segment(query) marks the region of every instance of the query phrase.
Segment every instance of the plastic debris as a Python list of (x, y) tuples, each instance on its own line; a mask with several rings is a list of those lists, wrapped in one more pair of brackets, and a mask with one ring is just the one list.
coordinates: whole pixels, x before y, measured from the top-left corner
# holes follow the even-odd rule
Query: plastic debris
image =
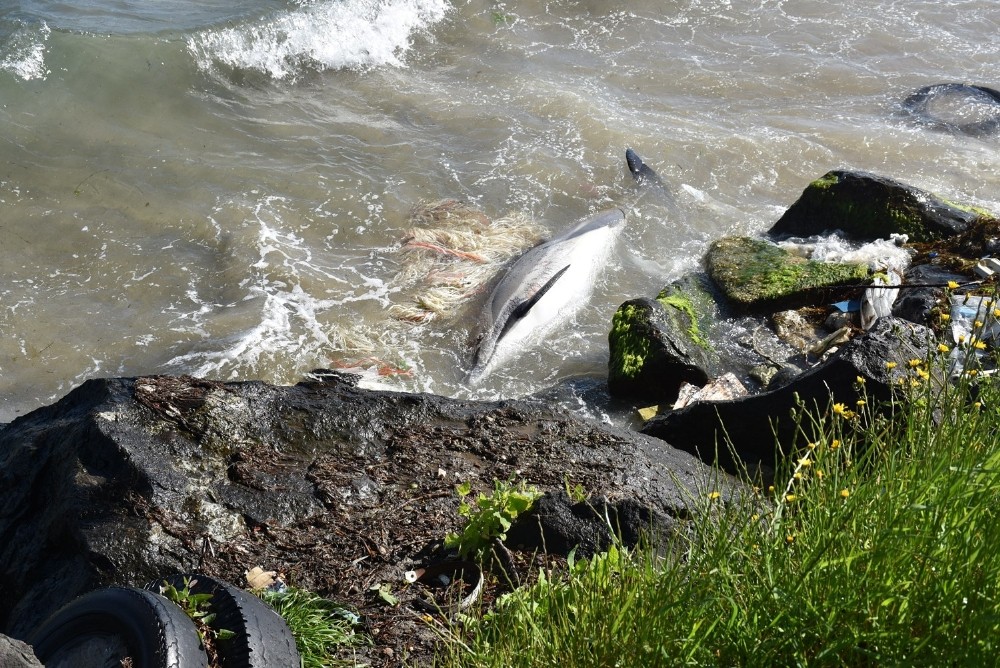
[[(889, 289), (878, 287), (866, 289), (861, 300), (861, 324), (863, 329), (868, 331), (879, 318), (891, 316), (892, 307), (899, 293), (899, 288)], [(873, 282), (873, 286), (897, 286), (901, 284), (902, 280), (900, 275), (894, 271), (888, 271), (885, 278), (877, 275)]]
[(981, 278), (987, 279), (999, 272), (1000, 272), (1000, 260), (993, 258), (983, 258), (978, 263), (974, 269), (974, 273)]
[(717, 401), (730, 400), (747, 395), (747, 390), (732, 372), (723, 375), (700, 388), (688, 383), (683, 384), (680, 389), (678, 398), (673, 407), (676, 410), (697, 401)]
[(862, 302), (860, 298), (842, 301), (831, 304), (832, 307), (843, 313), (848, 313), (860, 311)]

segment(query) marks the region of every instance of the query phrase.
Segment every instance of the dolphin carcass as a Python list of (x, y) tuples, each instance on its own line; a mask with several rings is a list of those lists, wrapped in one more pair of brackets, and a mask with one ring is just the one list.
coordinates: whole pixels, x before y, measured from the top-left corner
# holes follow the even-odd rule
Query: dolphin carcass
[(527, 251), (514, 263), (496, 286), (485, 304), (478, 326), (479, 335), (468, 380), (469, 385), (476, 385), (494, 369), (519, 354), (532, 342), (537, 342), (567, 320), (589, 300), (596, 278), (603, 269), (616, 239), (624, 226), (625, 216), (621, 209), (612, 209), (585, 218), (564, 233)]

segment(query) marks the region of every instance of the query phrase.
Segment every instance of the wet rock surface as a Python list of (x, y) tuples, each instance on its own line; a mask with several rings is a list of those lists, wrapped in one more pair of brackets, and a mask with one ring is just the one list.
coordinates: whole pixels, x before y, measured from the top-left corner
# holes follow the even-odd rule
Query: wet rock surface
[(623, 303), (615, 314), (609, 338), (610, 355), (608, 385), (611, 393), (618, 397), (640, 396), (652, 401), (674, 401), (682, 384), (704, 385), (709, 380), (709, 371), (717, 366), (707, 350), (694, 341), (689, 333), (692, 321), (687, 314), (656, 299), (639, 298)]
[(867, 240), (888, 238), (893, 234), (907, 234), (911, 242), (940, 240), (959, 234), (983, 219), (993, 217), (985, 212), (953, 204), (922, 190), (880, 175), (848, 170), (834, 170), (809, 184), (800, 197), (770, 229), (769, 233), (776, 236), (789, 235), (803, 236), (840, 231), (852, 239)]
[(869, 278), (869, 268), (863, 264), (821, 262), (805, 259), (765, 240), (747, 237), (725, 237), (712, 243), (706, 255), (706, 264), (709, 275), (729, 302), (739, 309), (759, 311), (799, 307), (814, 303), (819, 296), (835, 294), (838, 287), (856, 285)]
[[(772, 475), (776, 464), (776, 442), (787, 455), (796, 441), (797, 423), (791, 412), (800, 407), (824, 411), (833, 400), (853, 409), (859, 399), (876, 404), (890, 398), (897, 379), (905, 374), (909, 359), (927, 360), (933, 335), (929, 328), (896, 318), (881, 318), (869, 332), (852, 340), (825, 361), (777, 389), (737, 400), (697, 403), (653, 418), (643, 426), (642, 432), (665, 440), (733, 472), (745, 470), (766, 480)], [(864, 388), (859, 387), (858, 378), (864, 379)], [(889, 368), (888, 362), (896, 363), (894, 368)]]
[[(225, 384), (185, 377), (91, 380), (53, 405), (23, 416), (0, 431), (0, 552), (0, 631), (22, 639), (55, 609), (84, 592), (107, 585), (141, 585), (174, 572), (199, 572), (243, 584), (245, 570), (258, 566), (283, 572), (286, 581), (355, 607), (375, 644), (358, 658), (372, 665), (420, 664), (430, 657), (436, 634), (409, 601), (402, 573), (424, 560), (441, 559), (440, 539), (460, 526), (455, 484), (470, 481), (475, 491), (490, 492), (494, 480), (522, 479), (551, 494), (579, 484), (596, 508), (611, 508), (626, 538), (650, 531), (671, 531), (688, 516), (690, 496), (712, 474), (701, 461), (659, 440), (586, 421), (536, 402), (465, 403), (432, 396), (361, 390), (347, 378), (332, 375), (288, 388), (254, 382)], [(577, 519), (564, 544), (586, 538), (594, 548), (606, 544), (605, 512), (586, 514), (576, 508)], [(392, 607), (377, 592), (384, 585), (401, 601)], [(517, 540), (534, 546), (529, 530)]]
[(0, 636), (0, 667), (5, 668), (42, 668), (42, 665), (35, 656), (30, 646), (20, 641), (1, 635)]

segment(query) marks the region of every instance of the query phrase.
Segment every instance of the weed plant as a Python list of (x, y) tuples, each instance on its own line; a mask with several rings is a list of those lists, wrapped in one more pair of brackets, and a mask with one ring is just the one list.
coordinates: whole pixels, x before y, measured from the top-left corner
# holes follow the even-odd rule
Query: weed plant
[(567, 574), (542, 573), (536, 585), (502, 597), (492, 609), (453, 628), (437, 660), (443, 666), (994, 666), (1000, 647), (1000, 379), (986, 377), (974, 363), (984, 345), (973, 336), (958, 345), (963, 372), (951, 382), (934, 382), (950, 373), (955, 352), (942, 343), (933, 359), (887, 365), (900, 394), (886, 406), (838, 404), (798, 411), (800, 440), (771, 487), (728, 498), (708, 488), (691, 501), (698, 507), (688, 531), (677, 535), (668, 549), (628, 551), (619, 547), (588, 562), (573, 562)]
[(368, 643), (366, 637), (355, 632), (356, 616), (338, 604), (309, 591), (293, 587), (288, 587), (281, 591), (262, 590), (257, 594), (285, 620), (294, 638), (301, 657), (302, 668), (326, 668), (340, 665), (347, 666), (355, 664), (348, 660), (337, 660), (334, 655), (346, 648)]
[(450, 549), (456, 549), (462, 558), (472, 558), (481, 562), (495, 539), (503, 540), (515, 519), (530, 510), (541, 495), (537, 489), (522, 482), (516, 486), (512, 480), (508, 481), (494, 481), (494, 490), (489, 494), (480, 493), (474, 500), (471, 496), (471, 483), (465, 482), (455, 488), (461, 500), (458, 510), (459, 515), (467, 519), (460, 533), (451, 533), (445, 537), (445, 546)]

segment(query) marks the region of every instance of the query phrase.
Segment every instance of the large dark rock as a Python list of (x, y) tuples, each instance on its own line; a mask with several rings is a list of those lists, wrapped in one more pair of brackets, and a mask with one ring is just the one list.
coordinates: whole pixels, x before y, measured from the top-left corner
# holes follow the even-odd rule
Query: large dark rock
[(1000, 129), (1000, 91), (990, 88), (966, 83), (946, 82), (923, 87), (905, 98), (902, 104), (902, 110), (920, 125), (936, 130), (979, 137), (984, 137), (996, 134)]
[[(792, 410), (802, 407), (824, 411), (833, 402), (840, 402), (853, 409), (861, 396), (856, 378), (864, 378), (867, 400), (876, 404), (889, 398), (898, 379), (912, 375), (908, 362), (912, 359), (927, 360), (932, 333), (925, 327), (894, 318), (881, 318), (868, 332), (846, 344), (825, 362), (802, 374), (793, 381), (775, 390), (741, 399), (716, 402), (699, 402), (654, 418), (644, 425), (642, 432), (659, 438), (732, 472), (743, 470), (768, 478), (774, 471), (777, 453), (789, 454), (796, 442), (798, 425), (792, 414)], [(895, 367), (890, 369), (887, 362), (895, 362)]]
[(983, 218), (996, 219), (992, 214), (972, 207), (965, 207), (946, 201), (920, 189), (883, 177), (863, 172), (835, 170), (810, 183), (799, 198), (768, 232), (773, 235), (813, 236), (838, 230), (850, 238), (860, 240), (886, 239), (895, 233), (908, 235), (910, 242), (930, 241), (952, 237)]
[(573, 549), (578, 557), (588, 558), (601, 551), (605, 551), (618, 540), (627, 545), (637, 545), (645, 538), (651, 538), (650, 531), (674, 530), (678, 521), (687, 517), (664, 518), (655, 514), (649, 507), (629, 498), (612, 500), (606, 499), (573, 501), (564, 489), (547, 493), (539, 499), (530, 513), (518, 519), (508, 533), (507, 543), (533, 551), (566, 554)]
[(893, 306), (892, 312), (894, 316), (920, 324), (932, 322), (932, 313), (948, 312), (950, 308), (944, 301), (945, 287), (951, 281), (962, 283), (971, 280), (969, 276), (956, 273), (949, 270), (931, 265), (919, 265), (909, 268), (904, 277), (903, 288)]
[(712, 371), (717, 365), (708, 344), (698, 333), (698, 320), (691, 301), (681, 294), (669, 292), (656, 299), (638, 298), (623, 303), (614, 315), (609, 336), (609, 364), (608, 387), (612, 395), (620, 397), (640, 397), (649, 402), (672, 402), (677, 398), (679, 389), (684, 382), (701, 387), (707, 382)]
[[(494, 479), (520, 478), (547, 492), (578, 484), (594, 498), (629, 510), (619, 516), (642, 524), (622, 528), (623, 535), (635, 536), (646, 530), (667, 531), (689, 514), (688, 504), (702, 480), (712, 475), (702, 462), (655, 439), (603, 426), (533, 402), (466, 403), (428, 395), (367, 391), (336, 375), (288, 388), (256, 382), (225, 384), (184, 377), (90, 380), (57, 403), (22, 417), (0, 430), (0, 602), (0, 631), (23, 638), (54, 610), (83, 592), (106, 585), (142, 585), (168, 573), (200, 571), (239, 584), (246, 569), (257, 566), (284, 572), (288, 581), (359, 608), (371, 632), (398, 662), (410, 652), (428, 651), (434, 637), (424, 624), (390, 610), (370, 586), (385, 583), (405, 602), (402, 574), (415, 561), (433, 553), (434, 544), (459, 526), (455, 484), (468, 481), (478, 490), (491, 491)], [(368, 657), (371, 664), (381, 661), (378, 648)]]

